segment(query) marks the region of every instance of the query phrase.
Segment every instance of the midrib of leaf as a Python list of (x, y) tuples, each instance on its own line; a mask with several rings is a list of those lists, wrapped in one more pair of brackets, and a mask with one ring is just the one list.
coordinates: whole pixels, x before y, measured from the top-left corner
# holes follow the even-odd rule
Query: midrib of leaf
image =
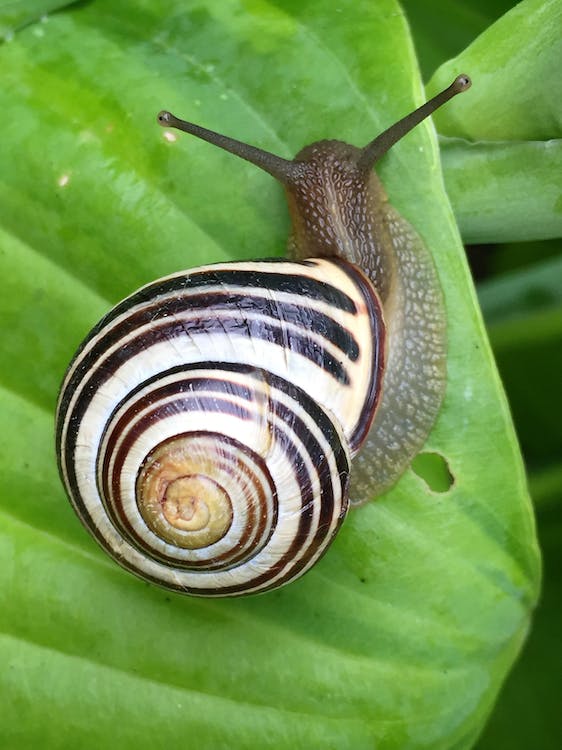
[(480, 147), (482, 150), (503, 147), (515, 147), (535, 144), (540, 147), (541, 146), (545, 147), (551, 144), (557, 146), (562, 143), (562, 139), (555, 137), (541, 140), (537, 139), (519, 139), (507, 140), (503, 139), (491, 140), (475, 139), (464, 136), (450, 136), (438, 134), (439, 140), (442, 146), (453, 145), (463, 145)]

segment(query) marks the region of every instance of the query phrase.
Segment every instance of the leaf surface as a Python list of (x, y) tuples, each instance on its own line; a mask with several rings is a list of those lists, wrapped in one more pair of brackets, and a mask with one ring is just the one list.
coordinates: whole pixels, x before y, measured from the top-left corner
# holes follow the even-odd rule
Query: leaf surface
[(0, 476), (0, 649), (2, 653), (0, 745), (4, 747), (167, 748), (179, 742), (201, 748), (465, 748), (476, 738), (525, 636), (538, 588), (539, 556), (520, 455), (443, 184), (433, 127), (425, 122), (386, 157), (379, 170), (392, 202), (413, 224), (434, 253), (449, 310), (449, 382), (446, 400), (427, 449), (443, 456), (455, 482), (447, 492), (435, 493), (411, 470), (388, 495), (351, 514), (327, 556), (301, 580), (277, 592), (241, 600), (203, 601), (170, 594), (135, 579), (108, 561), (75, 519), (57, 478), (52, 435), (57, 386), (76, 347), (93, 323), (118, 299), (157, 276), (205, 262), (282, 255), (288, 226), (282, 192), (265, 173), (186, 137), (170, 141), (154, 120), (162, 107), (288, 157), (316, 138), (339, 137), (361, 145), (424, 99), (405, 19), (394, 2), (343, 2), (328, 12), (322, 2), (145, 2), (97, 0), (51, 17), (40, 37), (29, 26), (0, 48), (0, 102), (8, 112), (0, 145), (0, 262), (7, 287), (0, 300), (3, 340), (0, 385)]
[[(71, 4), (78, 0), (0, 0), (0, 40), (12, 41), (14, 32), (37, 20), (46, 23), (48, 19), (48, 15)], [(42, 36), (44, 32), (39, 25), (34, 31), (36, 36)]]
[(434, 118), (442, 143), (443, 166), (447, 190), (465, 243), (500, 242), (558, 237), (562, 234), (562, 197), (560, 189), (560, 173), (562, 166), (562, 83), (559, 70), (562, 56), (562, 2), (558, 0), (523, 0), (488, 28), (457, 56), (443, 64), (432, 77), (427, 86), (428, 95), (433, 95), (459, 72), (467, 73), (473, 78), (473, 88), (453, 107), (441, 109)]

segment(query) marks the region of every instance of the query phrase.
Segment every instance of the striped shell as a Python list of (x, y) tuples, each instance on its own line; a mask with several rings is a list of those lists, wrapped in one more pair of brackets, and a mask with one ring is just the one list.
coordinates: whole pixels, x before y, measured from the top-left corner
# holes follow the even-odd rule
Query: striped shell
[(359, 268), (344, 261), (315, 259), (298, 262), (253, 262), (207, 266), (153, 281), (120, 303), (92, 330), (71, 363), (61, 390), (57, 418), (57, 442), (61, 475), (78, 515), (97, 540), (121, 565), (146, 579), (169, 588), (203, 596), (230, 596), (263, 591), (286, 584), (309, 569), (326, 550), (347, 513), (350, 461), (365, 438), (375, 413), (383, 367), (384, 327), (377, 294)]

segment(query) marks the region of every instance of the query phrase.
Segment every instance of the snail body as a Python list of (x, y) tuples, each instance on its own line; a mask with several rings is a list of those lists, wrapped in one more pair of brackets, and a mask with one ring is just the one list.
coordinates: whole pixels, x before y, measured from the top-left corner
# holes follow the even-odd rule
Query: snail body
[(289, 260), (216, 264), (174, 274), (146, 285), (113, 308), (85, 339), (66, 372), (57, 407), (57, 450), (61, 476), (77, 514), (97, 540), (123, 567), (161, 586), (200, 596), (232, 596), (264, 591), (284, 585), (309, 569), (327, 549), (351, 506), (368, 501), (394, 483), (423, 444), (438, 411), (445, 388), (445, 321), (442, 296), (432, 258), (412, 229), (389, 204), (372, 166), (382, 153), (435, 108), (471, 84), (461, 75), (451, 86), (362, 149), (337, 141), (322, 141), (306, 147), (291, 162), (162, 113), (160, 123), (188, 131), (257, 164), (284, 183), (292, 219)]

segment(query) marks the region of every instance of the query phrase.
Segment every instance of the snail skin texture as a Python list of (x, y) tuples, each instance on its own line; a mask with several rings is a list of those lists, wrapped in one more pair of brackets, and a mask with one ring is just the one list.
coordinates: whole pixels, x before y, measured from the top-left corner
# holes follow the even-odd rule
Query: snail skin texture
[(176, 273), (146, 285), (113, 308), (86, 337), (66, 372), (58, 403), (56, 435), (60, 473), (73, 507), (88, 530), (120, 565), (149, 581), (188, 594), (216, 597), (262, 592), (284, 585), (306, 572), (323, 555), (342, 523), (350, 506), (358, 506), (385, 491), (399, 478), (423, 444), (439, 410), (445, 387), (445, 319), (442, 295), (432, 258), (413, 229), (390, 205), (372, 166), (395, 142), (438, 107), (471, 85), (467, 76), (461, 75), (444, 91), (360, 149), (339, 141), (317, 141), (290, 161), (160, 112), (160, 124), (184, 130), (254, 163), (277, 178), (286, 190), (292, 221), (288, 260), (224, 263)]

